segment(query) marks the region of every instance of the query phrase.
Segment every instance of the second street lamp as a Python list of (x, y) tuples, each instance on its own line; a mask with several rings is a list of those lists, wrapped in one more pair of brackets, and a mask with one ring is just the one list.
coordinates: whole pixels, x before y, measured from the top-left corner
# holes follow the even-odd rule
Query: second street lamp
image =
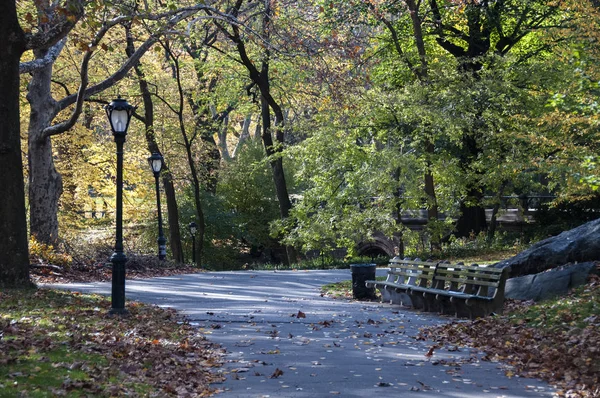
[(196, 257), (195, 242), (195, 235), (197, 231), (197, 225), (194, 221), (189, 224), (189, 228), (192, 239), (192, 261), (195, 265), (196, 261)]
[(127, 312), (125, 309), (125, 266), (127, 258), (123, 250), (122, 211), (123, 177), (123, 147), (125, 140), (129, 123), (135, 107), (129, 104), (126, 100), (119, 97), (105, 107), (116, 145), (117, 164), (116, 171), (116, 241), (113, 254), (110, 258), (112, 265), (112, 279), (111, 302), (110, 314), (123, 314)]
[(153, 172), (155, 180), (157, 202), (158, 216), (158, 258), (163, 261), (166, 257), (166, 240), (163, 233), (162, 220), (162, 215), (160, 201), (160, 197), (159, 176), (164, 164), (162, 156), (158, 153), (154, 152), (148, 159), (148, 161)]

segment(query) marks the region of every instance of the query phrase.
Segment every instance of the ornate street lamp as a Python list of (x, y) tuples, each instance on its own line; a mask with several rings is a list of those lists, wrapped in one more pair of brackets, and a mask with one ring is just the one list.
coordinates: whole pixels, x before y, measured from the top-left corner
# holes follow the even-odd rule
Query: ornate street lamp
[(189, 225), (189, 229), (192, 239), (192, 261), (195, 265), (196, 261), (195, 242), (195, 235), (197, 231), (197, 225), (195, 222), (191, 222)]
[(162, 220), (162, 215), (160, 201), (160, 197), (159, 176), (164, 164), (162, 155), (155, 152), (147, 159), (154, 175), (155, 181), (157, 202), (158, 216), (158, 240), (157, 238), (158, 246), (158, 258), (163, 261), (166, 257), (166, 240), (163, 233)]
[(111, 303), (111, 309), (108, 313), (115, 314), (122, 314), (126, 313), (125, 306), (125, 265), (127, 258), (123, 251), (122, 214), (123, 167), (123, 146), (126, 136), (129, 123), (135, 107), (129, 104), (126, 100), (119, 97), (105, 107), (117, 148), (116, 152), (117, 158), (116, 193), (116, 241), (113, 254), (110, 258), (112, 265), (112, 280)]

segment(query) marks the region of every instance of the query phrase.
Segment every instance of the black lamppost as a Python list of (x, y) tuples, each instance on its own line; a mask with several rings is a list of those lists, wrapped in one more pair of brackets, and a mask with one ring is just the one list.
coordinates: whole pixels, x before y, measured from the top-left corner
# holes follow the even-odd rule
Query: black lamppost
[(123, 251), (122, 214), (123, 167), (123, 146), (126, 136), (129, 123), (135, 107), (129, 104), (126, 100), (119, 97), (105, 107), (117, 148), (116, 152), (117, 158), (116, 193), (116, 241), (113, 254), (110, 258), (112, 265), (112, 280), (111, 303), (111, 309), (108, 313), (115, 314), (122, 314), (126, 313), (125, 306), (125, 265), (127, 258)]
[(192, 239), (192, 261), (195, 265), (196, 261), (195, 242), (195, 235), (197, 231), (197, 225), (195, 222), (191, 222), (189, 225), (189, 229)]
[(164, 164), (162, 156), (158, 153), (154, 152), (148, 159), (148, 161), (153, 172), (155, 180), (157, 202), (158, 216), (158, 240), (157, 238), (158, 246), (158, 258), (163, 261), (166, 257), (166, 240), (163, 233), (162, 218), (162, 214), (161, 210), (160, 199), (159, 176)]

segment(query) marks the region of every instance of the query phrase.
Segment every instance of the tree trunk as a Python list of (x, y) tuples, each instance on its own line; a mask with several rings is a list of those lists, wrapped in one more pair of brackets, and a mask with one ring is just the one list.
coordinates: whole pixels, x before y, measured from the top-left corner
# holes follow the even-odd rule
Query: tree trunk
[[(288, 192), (284, 173), (282, 157), (278, 155), (283, 151), (285, 121), (281, 106), (273, 96), (270, 87), (269, 67), (270, 55), (270, 48), (265, 46), (262, 56), (260, 71), (250, 58), (240, 32), (239, 26), (231, 25), (233, 33), (228, 32), (221, 27), (225, 34), (235, 43), (241, 62), (246, 68), (253, 83), (260, 89), (261, 98), (262, 139), (264, 147), (272, 169), (274, 182), (280, 210), (281, 218), (286, 220), (292, 207)], [(273, 13), (271, 2), (265, 0), (262, 16), (262, 28), (263, 36), (267, 41), (272, 30), (271, 21)], [(286, 246), (287, 261), (289, 264), (297, 262), (298, 256), (294, 247)], [(236, 16), (239, 12), (242, 2), (238, 1), (232, 12)], [(274, 129), (271, 128), (271, 109), (275, 117)], [(274, 145), (273, 135), (277, 144)]]
[(249, 129), (252, 119), (251, 115), (248, 115), (244, 120), (242, 128), (242, 132), (231, 156), (232, 158), (236, 158), (244, 144), (250, 137)]
[(500, 206), (500, 202), (498, 202), (494, 204), (492, 211), (491, 217), (487, 234), (487, 240), (488, 242), (492, 242), (494, 238), (497, 227), (497, 216), (499, 212)]
[(259, 141), (262, 134), (261, 132), (262, 130), (262, 126), (260, 120), (260, 118), (258, 118), (257, 123), (255, 127), (253, 138), (255, 140)]
[(21, 56), (25, 49), (24, 35), (18, 23), (15, 2), (11, 1), (2, 1), (0, 5), (0, 70), (0, 137), (0, 161), (2, 165), (0, 176), (3, 197), (0, 203), (0, 232), (2, 236), (0, 240), (0, 288), (14, 288), (30, 286), (29, 272), (29, 260), (22, 158), (20, 142), (20, 110), (19, 106), (20, 86), (19, 63)]
[[(393, 240), (397, 245), (397, 253), (394, 253), (401, 258), (404, 258), (404, 247), (402, 227), (402, 188), (398, 185), (397, 189), (395, 189), (393, 195), (396, 201), (396, 204), (393, 210), (393, 215), (398, 231), (393, 234)], [(399, 184), (401, 174), (401, 168), (396, 168), (393, 174), (395, 181)]]
[[(56, 102), (51, 95), (51, 81), (53, 65), (51, 62), (49, 65), (33, 72), (27, 96), (31, 111), (28, 130), (29, 188), (30, 232), (38, 241), (48, 244), (56, 244), (58, 239), (58, 210), (59, 200), (62, 193), (62, 179), (55, 167), (53, 156), (52, 142), (50, 137), (45, 137), (43, 133), (44, 129), (51, 124), (58, 111)], [(44, 57), (46, 50), (36, 50), (34, 53), (37, 59)]]
[[(171, 173), (166, 162), (163, 163), (162, 180), (166, 198), (168, 219), (169, 242), (172, 256), (174, 260), (180, 263), (184, 263), (184, 256), (181, 238), (179, 220), (179, 213), (175, 190)], [(145, 134), (148, 148), (150, 153), (161, 153), (156, 138), (154, 127), (154, 110), (152, 96), (139, 62), (134, 68), (142, 95), (144, 106), (144, 116)], [(135, 50), (133, 37), (128, 26), (126, 31), (127, 41), (126, 53), (129, 57), (133, 56)]]
[[(470, 189), (467, 200), (463, 201), (460, 206), (461, 214), (456, 225), (456, 235), (459, 237), (469, 237), (473, 234), (476, 235), (487, 229), (485, 210), (481, 205), (481, 201), (483, 198), (483, 193), (478, 189)], [(466, 202), (476, 203), (476, 205), (470, 205)]]
[[(438, 211), (438, 206), (435, 191), (434, 178), (431, 172), (431, 161), (428, 159), (426, 163), (427, 168), (426, 169), (424, 179), (424, 188), (427, 198), (427, 219), (428, 223), (431, 220), (437, 221), (439, 216)], [(433, 144), (428, 140), (425, 145), (427, 154), (432, 156), (435, 152), (435, 148)]]
[(195, 252), (196, 264), (196, 268), (202, 268), (202, 262), (204, 247), (204, 242), (206, 231), (206, 226), (205, 219), (202, 206), (199, 182), (195, 173), (193, 173), (193, 179), (195, 180), (194, 189), (194, 196), (197, 218), (196, 216), (197, 232), (195, 236), (196, 242), (195, 246), (196, 254)]
[(457, 232), (456, 235), (460, 237), (468, 237), (474, 234), (476, 235), (483, 231), (487, 230), (485, 210), (482, 206), (485, 188), (480, 181), (481, 176), (481, 172), (472, 169), (472, 164), (481, 152), (478, 142), (477, 132), (471, 132), (469, 133), (463, 133), (462, 142), (462, 152), (460, 155), (460, 166), (465, 176), (471, 177), (467, 182), (467, 198), (461, 202), (460, 208), (461, 214), (457, 222), (456, 228)]
[[(224, 129), (226, 125), (228, 116), (230, 110), (221, 115), (216, 114), (216, 109), (212, 112), (207, 102), (201, 99), (195, 99), (191, 92), (186, 93), (187, 101), (194, 115), (194, 137), (199, 137), (203, 144), (199, 167), (197, 167), (198, 178), (203, 187), (204, 191), (212, 194), (216, 193), (221, 160), (221, 153), (218, 145), (214, 138), (215, 135), (220, 135), (219, 124), (215, 122), (220, 121)], [(209, 86), (199, 75), (198, 79), (199, 85)], [(211, 90), (208, 86), (206, 96), (210, 96)]]
[[(292, 204), (288, 194), (283, 165), (283, 160), (281, 156), (272, 157), (282, 149), (275, 149), (273, 142), (271, 128), (271, 119), (270, 106), (265, 98), (261, 95), (262, 123), (263, 127), (262, 132), (262, 139), (266, 150), (267, 156), (271, 157), (270, 163), (272, 170), (274, 183), (279, 204), (281, 218), (285, 220), (289, 217), (289, 211), (291, 210)], [(288, 265), (298, 261), (298, 255), (294, 247), (287, 245), (286, 248), (287, 261)], [(284, 145), (282, 136), (278, 142), (279, 145)], [(276, 124), (276, 129), (280, 129), (283, 127)], [(278, 120), (284, 121), (276, 116), (276, 123)]]
[(171, 252), (174, 260), (180, 263), (184, 263), (185, 261), (183, 248), (181, 238), (178, 205), (176, 199), (176, 195), (171, 172), (167, 170), (166, 172), (163, 172), (162, 177), (163, 185), (167, 202), (167, 208), (169, 229), (170, 243)]
[[(178, 106), (176, 111), (179, 127), (184, 143), (186, 154), (191, 176), (191, 181), (194, 193), (194, 201), (196, 213), (196, 219), (197, 231), (195, 237), (195, 254), (196, 266), (200, 269), (202, 265), (204, 242), (206, 229), (206, 225), (202, 206), (201, 189), (199, 175), (194, 158), (195, 154), (192, 147), (195, 136), (195, 134), (190, 138), (187, 133), (184, 115), (184, 107), (187, 99), (189, 103), (190, 97), (185, 95), (181, 80), (180, 67), (178, 57), (173, 53), (168, 45), (164, 45), (167, 55), (171, 61), (174, 78), (177, 85), (178, 99)], [(195, 102), (191, 101), (190, 105), (193, 110)], [(198, 129), (197, 119), (194, 127)]]
[(502, 198), (505, 189), (508, 184), (508, 181), (504, 181), (500, 186), (495, 198), (495, 202), (492, 211), (490, 222), (488, 228), (487, 235), (487, 239), (490, 243), (494, 238), (497, 227), (497, 217), (502, 202)]
[(222, 119), (222, 124), (219, 129), (217, 134), (218, 140), (217, 146), (220, 151), (220, 155), (222, 159), (226, 162), (230, 162), (232, 158), (229, 152), (227, 142), (227, 136), (229, 125), (229, 116), (227, 115)]

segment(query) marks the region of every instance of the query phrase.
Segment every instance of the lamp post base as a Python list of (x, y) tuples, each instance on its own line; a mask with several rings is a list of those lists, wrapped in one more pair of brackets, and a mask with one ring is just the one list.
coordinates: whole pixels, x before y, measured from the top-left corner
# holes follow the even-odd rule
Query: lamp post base
[(159, 260), (165, 260), (166, 258), (166, 238), (163, 237), (165, 236), (160, 236), (157, 241), (159, 249), (158, 256)]
[(125, 306), (125, 264), (127, 261), (126, 255), (122, 252), (117, 251), (111, 256), (110, 260), (112, 263), (112, 282), (111, 305), (111, 309), (108, 314), (123, 314), (127, 313)]
[(195, 266), (196, 264), (196, 250), (195, 241), (195, 237), (193, 237), (192, 246), (192, 262)]
[(127, 309), (123, 308), (111, 308), (108, 313), (109, 315), (122, 316), (127, 316), (129, 315), (129, 311)]

